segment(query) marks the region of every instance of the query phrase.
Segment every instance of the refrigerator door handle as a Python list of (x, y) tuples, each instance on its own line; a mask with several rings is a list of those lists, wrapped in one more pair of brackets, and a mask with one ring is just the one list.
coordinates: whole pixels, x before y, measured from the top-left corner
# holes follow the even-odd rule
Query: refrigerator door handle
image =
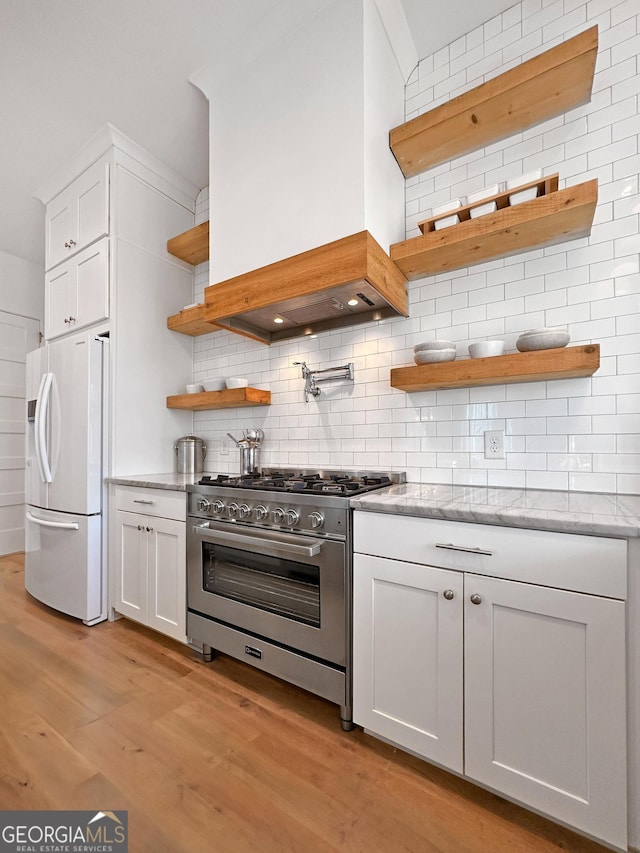
[(35, 517), (31, 512), (27, 511), (26, 516), (27, 520), (41, 526), (55, 528), (74, 530), (78, 530), (80, 525), (76, 522), (59, 522), (49, 521)]
[(48, 483), (52, 482), (52, 475), (48, 455), (46, 437), (46, 425), (50, 394), (53, 377), (53, 373), (45, 373), (42, 378), (36, 405), (35, 422), (35, 449), (41, 475), (43, 482)]

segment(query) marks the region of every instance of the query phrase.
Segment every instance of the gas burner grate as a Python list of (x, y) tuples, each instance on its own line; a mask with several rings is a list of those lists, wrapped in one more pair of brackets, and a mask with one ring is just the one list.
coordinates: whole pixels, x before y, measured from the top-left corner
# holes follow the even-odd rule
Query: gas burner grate
[(347, 472), (306, 472), (282, 469), (270, 469), (264, 472), (237, 476), (221, 474), (217, 475), (203, 475), (199, 481), (199, 485), (248, 489), (303, 494), (328, 494), (349, 496), (390, 485), (395, 481), (393, 475), (375, 474), (359, 474)]

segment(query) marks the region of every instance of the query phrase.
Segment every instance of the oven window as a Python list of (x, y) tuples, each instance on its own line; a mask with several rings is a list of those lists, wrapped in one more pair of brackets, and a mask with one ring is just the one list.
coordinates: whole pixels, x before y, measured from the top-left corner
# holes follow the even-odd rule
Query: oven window
[(212, 544), (204, 542), (202, 546), (203, 568), (203, 590), (315, 627), (320, 627), (320, 590), (319, 567)]

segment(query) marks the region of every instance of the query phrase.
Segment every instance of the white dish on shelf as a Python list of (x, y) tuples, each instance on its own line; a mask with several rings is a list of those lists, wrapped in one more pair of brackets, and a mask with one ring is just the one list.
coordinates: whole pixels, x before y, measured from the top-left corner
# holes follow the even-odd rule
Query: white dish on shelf
[(570, 342), (570, 334), (566, 328), (542, 328), (527, 331), (518, 337), (516, 344), (517, 349), (522, 352), (559, 348), (565, 347)]
[(414, 353), (414, 362), (419, 365), (422, 364), (442, 362), (453, 361), (456, 357), (456, 348), (451, 349), (423, 350)]
[(414, 346), (414, 353), (415, 353), (427, 350), (435, 350), (456, 349), (456, 345), (454, 342), (443, 340), (432, 340), (426, 342), (420, 343)]
[[(543, 169), (538, 169), (521, 176), (507, 180), (505, 184), (506, 190), (518, 189), (517, 188), (533, 181), (540, 180), (543, 176)], [(510, 206), (534, 199), (538, 196), (538, 187), (533, 187), (522, 191), (510, 194), (509, 199)]]
[(188, 384), (184, 387), (186, 387), (186, 393), (189, 394), (201, 393), (204, 389), (202, 384)]
[(454, 225), (460, 222), (459, 216), (453, 212), (463, 206), (465, 200), (461, 198), (454, 198), (443, 204), (433, 207), (432, 212), (432, 218), (447, 213), (453, 213), (450, 216), (438, 219), (434, 223), (434, 228), (437, 230)]
[[(500, 191), (501, 186), (498, 184), (494, 184), (476, 192), (468, 194), (467, 199), (468, 206), (477, 203), (489, 197), (497, 195)], [(469, 214), (472, 219), (493, 212), (497, 211), (497, 203), (495, 200), (486, 203), (471, 207)]]
[(484, 341), (473, 343), (468, 346), (468, 351), (471, 358), (480, 358), (504, 355), (505, 342), (500, 340), (492, 340), (490, 341)]
[(216, 378), (204, 380), (202, 382), (205, 391), (208, 392), (224, 390), (226, 387), (226, 381), (224, 377), (220, 378)]
[(240, 377), (228, 377), (226, 380), (226, 385), (227, 389), (233, 389), (246, 388), (248, 385), (248, 380), (244, 378)]

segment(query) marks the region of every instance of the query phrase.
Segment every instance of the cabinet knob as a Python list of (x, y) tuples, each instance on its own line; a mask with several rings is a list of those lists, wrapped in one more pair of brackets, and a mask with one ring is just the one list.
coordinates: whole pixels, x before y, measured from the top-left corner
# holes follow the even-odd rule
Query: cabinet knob
[(481, 604), (482, 600), (482, 598), (479, 594), (475, 593), (470, 596), (470, 600), (472, 604), (477, 605)]
[(66, 244), (64, 244), (66, 248), (70, 248), (76, 245), (76, 241), (72, 240), (74, 239), (68, 239), (70, 240), (64, 243)]
[(141, 531), (143, 530), (143, 526), (139, 524), (138, 526), (137, 524), (137, 528), (140, 532)]
[(153, 528), (148, 526), (144, 529), (146, 529), (146, 532), (152, 532), (153, 530)]
[(447, 600), (451, 600), (454, 599), (455, 595), (454, 591), (450, 589), (446, 589), (443, 593), (443, 597)]

